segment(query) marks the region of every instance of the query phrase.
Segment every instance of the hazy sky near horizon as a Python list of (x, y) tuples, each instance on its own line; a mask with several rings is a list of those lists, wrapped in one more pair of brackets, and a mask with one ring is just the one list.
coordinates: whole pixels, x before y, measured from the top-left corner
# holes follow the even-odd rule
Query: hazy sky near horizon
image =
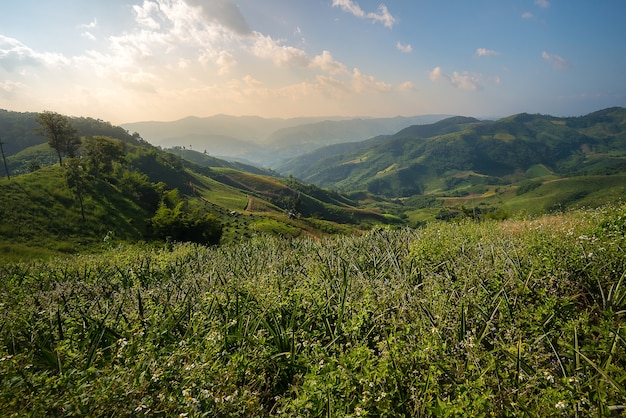
[(98, 117), (116, 124), (145, 120), (173, 120), (188, 116), (223, 114), (274, 117), (319, 116), (386, 116), (440, 113), (482, 117), (501, 116), (522, 112), (574, 116), (613, 106), (626, 106), (626, 0), (133, 0), (0, 0), (0, 108), (17, 111), (53, 110), (66, 115)]

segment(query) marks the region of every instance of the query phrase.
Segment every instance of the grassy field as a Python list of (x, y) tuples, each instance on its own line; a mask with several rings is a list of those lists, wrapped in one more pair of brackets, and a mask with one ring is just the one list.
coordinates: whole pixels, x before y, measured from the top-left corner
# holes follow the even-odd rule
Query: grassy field
[(4, 416), (405, 416), (620, 416), (626, 409), (626, 279), (626, 207), (621, 206), (507, 221), (432, 223), (419, 230), (380, 228), (359, 235), (320, 240), (258, 237), (239, 243), (210, 248), (181, 243), (160, 249), (138, 245), (115, 247), (100, 255), (87, 255), (0, 266), (0, 409)]

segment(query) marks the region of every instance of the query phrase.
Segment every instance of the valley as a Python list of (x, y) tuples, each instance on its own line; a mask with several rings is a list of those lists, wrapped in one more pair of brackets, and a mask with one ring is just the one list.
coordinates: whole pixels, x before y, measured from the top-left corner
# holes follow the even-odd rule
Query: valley
[(0, 309), (6, 321), (0, 326), (0, 409), (10, 415), (169, 416), (243, 416), (336, 415), (417, 416), (548, 415), (613, 416), (626, 402), (624, 361), (625, 265), (626, 108), (610, 108), (574, 119), (522, 114), (490, 122), (456, 116), (357, 141), (324, 145), (265, 167), (232, 158), (226, 160), (181, 144), (161, 149), (137, 134), (98, 120), (51, 115), (66, 124), (69, 141), (50, 144), (32, 132), (37, 115), (0, 111), (0, 134), (7, 151), (6, 176), (0, 179)]
[[(378, 225), (416, 227), (435, 220), (506, 218), (528, 216), (585, 207), (596, 207), (617, 202), (626, 194), (626, 109), (610, 108), (579, 117), (559, 118), (546, 115), (521, 114), (495, 120), (437, 115), (410, 118), (339, 120), (271, 120), (220, 116), (206, 119), (193, 118), (169, 123), (133, 125), (169, 137), (181, 128), (181, 137), (208, 128), (204, 142), (187, 146), (179, 143), (167, 149), (152, 144), (140, 133), (88, 118), (69, 118), (83, 139), (76, 165), (82, 170), (83, 193), (79, 195), (67, 185), (67, 169), (58, 166), (57, 155), (36, 132), (35, 114), (2, 111), (0, 122), (8, 170), (14, 178), (0, 180), (5, 199), (1, 203), (3, 251), (7, 257), (31, 256), (29, 247), (35, 248), (33, 254), (72, 253), (94, 248), (105, 235), (121, 240), (156, 239), (151, 221), (162, 205), (173, 214), (179, 207), (212, 217), (222, 230), (219, 241), (223, 244), (266, 233), (287, 237), (351, 234)], [(271, 165), (263, 166), (238, 160), (236, 153), (221, 159), (197, 148), (221, 147), (211, 141), (212, 135), (239, 135), (248, 139), (256, 131), (255, 146), (271, 148), (290, 137), (313, 138), (315, 132), (325, 132), (315, 141), (309, 141), (312, 151), (299, 140)], [(121, 152), (105, 171), (99, 170), (89, 149), (98, 141), (115, 145)], [(417, 120), (435, 120), (431, 123), (403, 126)], [(400, 129), (393, 134), (380, 134), (386, 129)], [(55, 219), (64, 219), (64, 226), (53, 224)], [(298, 148), (300, 155), (284, 157)], [(376, 131), (376, 136), (355, 140)], [(176, 190), (177, 197), (166, 200)], [(80, 216), (78, 197), (84, 214)], [(337, 143), (327, 145), (330, 137)]]

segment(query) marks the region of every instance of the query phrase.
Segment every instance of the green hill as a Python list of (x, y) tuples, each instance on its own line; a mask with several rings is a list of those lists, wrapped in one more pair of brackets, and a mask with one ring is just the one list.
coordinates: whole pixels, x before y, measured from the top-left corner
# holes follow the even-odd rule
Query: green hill
[[(495, 121), (480, 121), (470, 118), (453, 117), (433, 124), (409, 127), (391, 136), (369, 140), (343, 150), (338, 146), (294, 159), (276, 169), (281, 172), (321, 186), (346, 191), (367, 191), (393, 198), (406, 197), (416, 194), (471, 192), (470, 188), (484, 189), (488, 186), (500, 186), (544, 176), (547, 171), (557, 176), (613, 174), (624, 172), (626, 152), (626, 108), (611, 108), (578, 118), (559, 118), (543, 115), (519, 114)], [(313, 162), (311, 156), (323, 157)]]
[[(26, 173), (0, 179), (0, 193), (7, 198), (0, 200), (0, 257), (21, 259), (61, 253), (95, 251), (119, 241), (153, 241), (197, 239), (225, 243), (263, 233), (287, 236), (307, 235), (320, 237), (328, 234), (349, 232), (369, 224), (399, 222), (378, 210), (360, 209), (358, 204), (342, 195), (289, 179), (276, 177), (271, 171), (237, 163), (231, 163), (189, 150), (176, 149), (172, 152), (153, 147), (135, 136), (124, 135), (120, 138), (96, 135), (92, 137), (83, 136), (79, 159), (65, 158), (63, 167), (58, 165), (56, 156), (47, 144), (37, 144), (7, 157), (13, 165), (37, 159)], [(193, 235), (214, 224), (216, 236)], [(197, 162), (182, 158), (174, 152), (193, 159)]]

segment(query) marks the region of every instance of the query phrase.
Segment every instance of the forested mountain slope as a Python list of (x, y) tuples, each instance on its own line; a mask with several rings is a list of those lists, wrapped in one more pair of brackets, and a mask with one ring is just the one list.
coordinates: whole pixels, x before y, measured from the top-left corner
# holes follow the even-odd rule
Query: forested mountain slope
[[(626, 108), (612, 108), (573, 118), (559, 118), (546, 115), (519, 114), (495, 121), (479, 121), (475, 119), (454, 117), (429, 125), (410, 127), (390, 136), (362, 142), (361, 146), (350, 144), (351, 150), (343, 150), (338, 146), (339, 153), (331, 154), (329, 149), (321, 149), (312, 154), (296, 158), (276, 168), (278, 171), (324, 187), (332, 187), (341, 190), (367, 190), (373, 193), (397, 197), (435, 191), (442, 188), (441, 179), (446, 178), (475, 177), (484, 183), (505, 184), (535, 177), (532, 168), (540, 165), (559, 176), (587, 172), (596, 174), (625, 171), (626, 141)], [(323, 157), (314, 161), (313, 155)]]

